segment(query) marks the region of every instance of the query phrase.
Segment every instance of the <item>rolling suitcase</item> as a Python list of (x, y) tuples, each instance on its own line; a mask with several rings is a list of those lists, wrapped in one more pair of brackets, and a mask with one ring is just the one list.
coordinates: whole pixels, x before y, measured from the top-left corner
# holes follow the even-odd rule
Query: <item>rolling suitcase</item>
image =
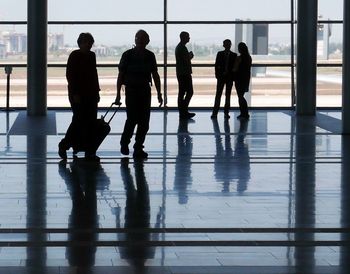
[[(111, 129), (110, 124), (110, 123), (119, 109), (121, 104), (117, 105), (117, 107), (113, 112), (112, 116), (108, 119), (108, 121), (105, 120), (107, 115), (112, 109), (113, 105), (116, 103), (112, 103), (110, 107), (107, 109), (106, 113), (96, 120), (94, 136), (94, 142), (92, 145), (94, 148), (94, 150), (97, 150), (98, 148), (109, 133)], [(75, 155), (79, 152), (87, 151), (84, 145), (80, 144), (74, 144), (73, 147), (73, 154)]]

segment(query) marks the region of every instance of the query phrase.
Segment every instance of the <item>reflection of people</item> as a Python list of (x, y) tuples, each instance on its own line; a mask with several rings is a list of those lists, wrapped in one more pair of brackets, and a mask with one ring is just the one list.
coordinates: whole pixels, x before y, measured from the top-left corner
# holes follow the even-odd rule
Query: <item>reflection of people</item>
[[(149, 240), (156, 241), (160, 235), (157, 233), (151, 233), (142, 231), (142, 229), (150, 229), (150, 205), (148, 183), (147, 183), (144, 171), (144, 163), (138, 160), (134, 162), (135, 182), (128, 164), (128, 159), (122, 159), (121, 166), (121, 173), (126, 193), (125, 218), (125, 226), (126, 232), (117, 234), (120, 241), (126, 241), (127, 246), (120, 246), (119, 249), (121, 258), (127, 260), (131, 265), (139, 269), (138, 273), (142, 273), (142, 270), (147, 259), (154, 258), (155, 252), (155, 247), (146, 245)], [(160, 225), (161, 215), (158, 213), (155, 227), (159, 229)], [(121, 226), (119, 214), (116, 219), (118, 228)], [(132, 231), (128, 232), (128, 229), (132, 230), (139, 229), (139, 232)]]
[(220, 107), (220, 103), (223, 90), (226, 85), (225, 99), (225, 103), (224, 108), (225, 118), (229, 118), (230, 103), (232, 87), (233, 87), (234, 75), (233, 69), (237, 54), (231, 51), (231, 41), (227, 38), (223, 43), (224, 50), (217, 53), (215, 64), (215, 76), (217, 80), (216, 93), (214, 106), (211, 118), (216, 118)]
[(234, 174), (235, 170), (232, 166), (233, 154), (231, 143), (230, 128), (229, 122), (226, 118), (224, 121), (225, 143), (225, 147), (223, 146), (222, 141), (221, 133), (219, 125), (217, 119), (213, 119), (212, 121), (215, 135), (216, 151), (215, 159), (214, 164), (215, 177), (217, 181), (222, 181), (223, 185), (223, 192), (230, 192), (230, 183), (234, 178)]
[(247, 185), (250, 178), (250, 166), (249, 151), (247, 146), (244, 141), (246, 134), (248, 122), (247, 120), (240, 120), (240, 126), (235, 145), (234, 150), (232, 149), (229, 122), (226, 118), (224, 121), (224, 127), (225, 137), (223, 146), (220, 128), (217, 119), (212, 119), (215, 135), (216, 147), (216, 151), (214, 167), (216, 180), (217, 180), (223, 183), (223, 192), (230, 192), (230, 184), (233, 180), (237, 179), (237, 192), (242, 193), (247, 189)]
[(81, 267), (85, 267), (94, 266), (95, 260), (96, 246), (83, 245), (79, 246), (79, 243), (87, 243), (99, 240), (98, 239), (98, 234), (94, 231), (98, 226), (97, 204), (96, 195), (96, 190), (102, 190), (108, 187), (110, 181), (99, 163), (94, 163), (80, 162), (79, 160), (75, 160), (67, 167), (66, 161), (61, 161), (59, 164), (59, 173), (66, 183), (68, 191), (72, 200), (72, 208), (68, 224), (69, 229), (71, 229), (68, 235), (68, 242), (78, 245), (67, 246), (66, 251), (66, 255), (70, 266)]
[(240, 125), (238, 134), (236, 140), (234, 151), (233, 159), (235, 163), (238, 181), (237, 182), (237, 193), (243, 193), (247, 189), (247, 185), (250, 178), (250, 161), (249, 150), (247, 145), (244, 141), (246, 136), (248, 121), (245, 119), (240, 120)]
[(176, 157), (175, 167), (174, 190), (178, 192), (178, 200), (179, 204), (186, 204), (188, 200), (187, 190), (188, 186), (192, 183), (191, 170), (191, 161), (193, 146), (192, 138), (189, 133), (188, 128), (188, 120), (180, 120), (177, 134), (178, 146), (178, 153)]
[(235, 82), (235, 86), (238, 98), (239, 103), (240, 113), (237, 118), (242, 118), (249, 119), (248, 107), (246, 99), (244, 98), (244, 94), (249, 91), (249, 86), (251, 74), (251, 70), (252, 60), (251, 56), (250, 56), (248, 48), (246, 44), (241, 41), (238, 45), (238, 50), (240, 54), (237, 58), (234, 69), (236, 76)]
[(124, 52), (121, 58), (119, 66), (119, 72), (117, 82), (117, 90), (116, 103), (120, 105), (121, 93), (121, 87), (125, 84), (125, 99), (127, 111), (127, 117), (120, 142), (121, 148), (121, 153), (125, 155), (129, 155), (129, 150), (128, 146), (130, 142), (134, 130), (137, 125), (133, 157), (147, 158), (148, 154), (143, 150), (143, 146), (149, 127), (151, 100), (151, 90), (152, 76), (154, 81), (158, 96), (158, 102), (162, 105), (163, 101), (161, 91), (160, 78), (157, 69), (156, 59), (154, 53), (146, 49), (146, 47), (150, 41), (149, 36), (145, 30), (139, 30), (135, 36), (135, 47)]
[(94, 127), (97, 116), (97, 107), (99, 100), (99, 90), (100, 90), (96, 66), (96, 58), (95, 53), (90, 50), (94, 42), (93, 36), (89, 33), (81, 33), (77, 41), (79, 48), (78, 50), (74, 50), (69, 56), (67, 64), (66, 75), (68, 83), (68, 89), (69, 99), (73, 113), (72, 121), (64, 137), (59, 144), (59, 156), (63, 159), (67, 158), (66, 150), (67, 150), (74, 146), (82, 147), (85, 152), (85, 158), (92, 160), (100, 160), (96, 155), (97, 146), (95, 146), (94, 137)]
[(178, 107), (180, 119), (188, 119), (194, 117), (195, 113), (188, 112), (188, 107), (193, 94), (192, 71), (191, 59), (194, 57), (193, 52), (188, 52), (186, 45), (190, 40), (190, 36), (188, 32), (184, 31), (180, 33), (180, 41), (175, 50), (176, 66), (176, 72), (178, 83)]

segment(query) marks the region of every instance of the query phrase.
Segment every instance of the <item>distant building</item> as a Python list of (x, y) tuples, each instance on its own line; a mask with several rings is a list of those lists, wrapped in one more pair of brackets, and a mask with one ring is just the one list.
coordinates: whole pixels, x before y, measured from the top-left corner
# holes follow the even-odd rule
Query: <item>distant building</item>
[(48, 51), (50, 52), (59, 50), (64, 48), (64, 34), (62, 33), (58, 34), (49, 34), (48, 37)]
[(6, 58), (6, 54), (7, 56), (6, 51), (6, 46), (7, 45), (0, 43), (0, 59), (2, 59)]
[[(238, 51), (237, 49), (238, 43), (242, 41), (246, 43), (252, 55), (257, 55), (261, 58), (268, 55), (269, 30), (269, 24), (236, 24), (235, 33), (235, 50)], [(254, 67), (252, 70), (252, 76), (261, 75), (265, 75), (266, 71), (266, 67)]]
[[(318, 24), (317, 29), (317, 56), (319, 57), (327, 60), (329, 57), (329, 39), (332, 33), (331, 32), (332, 25), (330, 24)], [(321, 15), (320, 18), (322, 18)]]
[(115, 52), (116, 51), (111, 48), (106, 46), (97, 46), (93, 48), (94, 53), (95, 51), (96, 56), (104, 57), (106, 56), (110, 56), (114, 54)]
[(4, 45), (5, 43), (6, 51), (9, 54), (27, 53), (27, 35), (22, 33), (12, 32), (2, 32), (2, 38)]

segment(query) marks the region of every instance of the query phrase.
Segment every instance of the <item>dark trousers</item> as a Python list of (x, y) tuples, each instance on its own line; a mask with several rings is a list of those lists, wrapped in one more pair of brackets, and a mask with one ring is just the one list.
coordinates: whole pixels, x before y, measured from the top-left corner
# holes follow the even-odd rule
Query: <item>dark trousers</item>
[(225, 97), (225, 101), (224, 110), (225, 114), (228, 114), (230, 109), (231, 93), (233, 85), (233, 80), (231, 79), (221, 78), (223, 79), (218, 79), (217, 82), (216, 90), (215, 101), (213, 110), (212, 114), (217, 116), (218, 110), (219, 112), (221, 97), (223, 92), (224, 86), (226, 86)]
[(178, 101), (177, 99), (179, 113), (181, 117), (181, 115), (186, 115), (188, 112), (188, 107), (191, 99), (193, 95), (193, 88), (192, 77), (189, 73), (189, 75), (177, 75), (178, 83), (178, 90), (179, 88), (178, 95)]
[(72, 120), (68, 128), (64, 138), (61, 142), (64, 144), (65, 148), (68, 149), (72, 147), (77, 148), (86, 152), (86, 154), (93, 154), (96, 152), (95, 141), (95, 128), (97, 116), (97, 109), (98, 103), (95, 98), (81, 98), (81, 103), (76, 103), (71, 100), (70, 101), (71, 106), (73, 114)]
[(120, 142), (121, 146), (126, 146), (129, 144), (136, 126), (137, 124), (137, 129), (135, 139), (134, 149), (136, 150), (144, 148), (143, 144), (145, 140), (146, 135), (149, 129), (150, 114), (151, 100), (151, 88), (147, 86), (148, 87), (126, 87), (126, 108), (127, 118), (124, 127)]
[(248, 115), (248, 105), (246, 100), (244, 97), (245, 92), (247, 92), (249, 87), (241, 85), (236, 83), (236, 85), (235, 85), (238, 98), (240, 113), (241, 115), (246, 116)]

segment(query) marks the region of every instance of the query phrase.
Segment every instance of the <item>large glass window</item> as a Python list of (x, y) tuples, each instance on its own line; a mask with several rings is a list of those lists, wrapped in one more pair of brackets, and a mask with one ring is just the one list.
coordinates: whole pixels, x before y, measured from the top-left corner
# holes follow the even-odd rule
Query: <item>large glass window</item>
[[(214, 65), (217, 52), (223, 49), (222, 41), (227, 38), (233, 41), (232, 51), (236, 51), (237, 42), (243, 41), (247, 43), (253, 59), (251, 90), (248, 96), (250, 106), (257, 107), (289, 107), (293, 106), (294, 87), (293, 83), (294, 75), (293, 67), (295, 58), (294, 47), (296, 43), (295, 38), (296, 0), (247, 0), (243, 2), (236, 0), (175, 0), (124, 1), (118, 0), (78, 0), (73, 1), (63, 0), (59, 1), (48, 1), (48, 61), (49, 65), (48, 78), (48, 106), (68, 106), (66, 99), (58, 100), (56, 96), (66, 96), (65, 65), (70, 52), (77, 48), (76, 40), (80, 32), (91, 32), (96, 40), (93, 49), (96, 53), (99, 73), (106, 98), (115, 90), (115, 80), (117, 76), (117, 68), (122, 52), (133, 46), (135, 33), (139, 29), (144, 29), (151, 35), (149, 47), (156, 55), (164, 93), (168, 95), (168, 107), (175, 107), (178, 87), (174, 68), (175, 64), (174, 50), (179, 41), (179, 33), (184, 30), (190, 32), (191, 40), (187, 47), (195, 53), (193, 61), (194, 96), (190, 106), (212, 107), (216, 81), (214, 74)], [(318, 59), (317, 106), (341, 106), (342, 25), (343, 7), (343, 0), (318, 0), (319, 25), (317, 51)], [(25, 106), (26, 74), (27, 0), (2, 0), (0, 4), (0, 66), (15, 65), (11, 79), (12, 101), (13, 106)], [(0, 88), (4, 91), (6, 83), (6, 75), (0, 72)], [(107, 100), (101, 100), (101, 105), (107, 105)], [(15, 98), (19, 93), (24, 96)], [(5, 94), (0, 92), (0, 98)]]

